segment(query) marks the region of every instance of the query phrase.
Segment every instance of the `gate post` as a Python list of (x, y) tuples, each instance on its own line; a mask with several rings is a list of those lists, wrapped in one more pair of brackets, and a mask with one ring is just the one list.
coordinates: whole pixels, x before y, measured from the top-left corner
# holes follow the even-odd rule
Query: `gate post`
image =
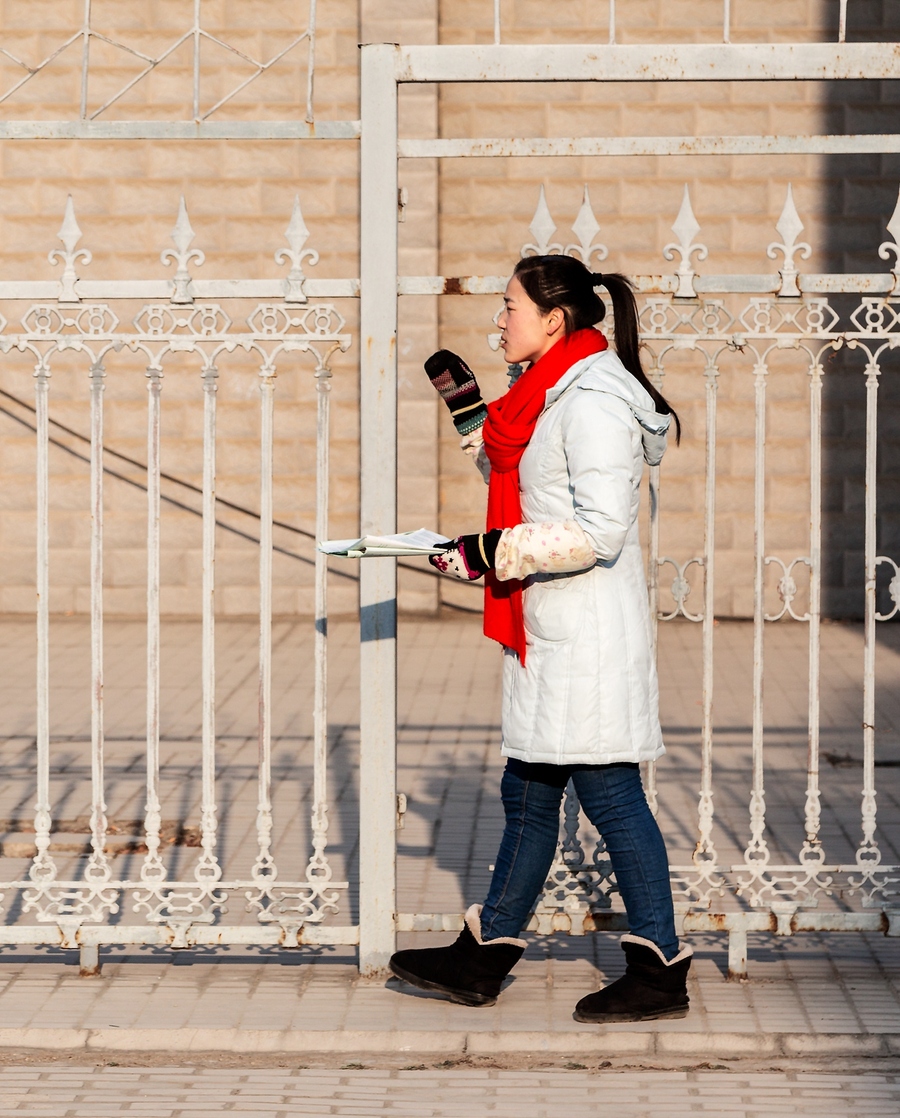
[[(396, 530), (397, 496), (397, 207), (398, 203), (396, 47), (387, 43), (361, 47), (360, 258), (360, 533), (393, 534)], [(380, 558), (360, 563), (360, 911), (359, 965), (363, 976), (383, 974), (396, 943), (396, 666), (397, 578), (395, 558)]]

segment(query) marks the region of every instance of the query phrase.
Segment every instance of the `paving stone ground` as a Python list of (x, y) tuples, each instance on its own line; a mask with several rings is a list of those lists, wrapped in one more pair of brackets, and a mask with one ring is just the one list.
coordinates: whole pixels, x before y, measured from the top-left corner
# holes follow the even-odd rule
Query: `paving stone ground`
[(622, 1059), (652, 1063), (678, 1058), (696, 1062), (708, 1059), (900, 1059), (900, 959), (895, 942), (878, 935), (756, 938), (750, 980), (740, 983), (724, 981), (722, 945), (712, 937), (698, 939), (696, 961), (690, 978), (691, 1014), (681, 1020), (600, 1028), (574, 1022), (571, 1013), (579, 997), (621, 972), (621, 957), (613, 937), (597, 936), (598, 943), (564, 937), (533, 942), (496, 1006), (479, 1009), (458, 1006), (395, 981), (362, 981), (349, 954), (322, 948), (314, 954), (239, 950), (182, 952), (121, 950), (110, 953), (99, 978), (79, 978), (76, 952), (24, 950), (7, 953), (0, 969), (0, 1050), (21, 1048), (114, 1058), (117, 1051), (173, 1052), (187, 1062), (198, 1053), (274, 1054), (302, 1062), (304, 1055), (368, 1053), (372, 1059), (389, 1060), (402, 1052), (444, 1058)]
[[(750, 936), (750, 981), (726, 983), (724, 936), (696, 936), (691, 1015), (685, 1020), (602, 1030), (571, 1021), (576, 999), (622, 971), (616, 936), (599, 935), (535, 937), (498, 1005), (482, 1011), (452, 1005), (394, 982), (361, 982), (351, 949), (107, 950), (100, 978), (79, 978), (76, 953), (52, 948), (3, 948), (0, 964), (0, 1114), (198, 1116), (217, 1114), (597, 1115), (667, 1114), (869, 1116), (900, 1113), (900, 941), (873, 934)], [(499, 658), (472, 619), (401, 620), (399, 784), (411, 803), (397, 845), (401, 911), (458, 912), (483, 896), (500, 832), (498, 691)], [(218, 627), (219, 852), (227, 874), (244, 874), (255, 856), (257, 636), (253, 625), (233, 622)], [(793, 859), (802, 841), (806, 770), (806, 628), (776, 625), (767, 632), (766, 751), (768, 841), (773, 858)], [(856, 625), (830, 625), (823, 628), (823, 836), (830, 860), (851, 861), (860, 836), (862, 634)], [(309, 853), (311, 664), (309, 625), (285, 622), (275, 625), (274, 752), (275, 853), (282, 873), (301, 874)], [(660, 816), (674, 862), (688, 861), (696, 836), (701, 655), (698, 627), (682, 623), (661, 627), (661, 707), (669, 752), (659, 766)], [(716, 627), (715, 839), (723, 865), (740, 860), (749, 835), (751, 626), (724, 623)], [(199, 822), (200, 760), (199, 628), (171, 621), (163, 626), (162, 817), (194, 825)], [(54, 622), (51, 665), (54, 817), (74, 820), (90, 811), (88, 628), (73, 618)], [(107, 631), (107, 800), (111, 819), (140, 819), (143, 810), (144, 630), (139, 624), (113, 621)], [(357, 632), (352, 624), (336, 622), (330, 632), (330, 855), (336, 876), (355, 881), (358, 852)], [(20, 622), (0, 623), (0, 678), (5, 760), (0, 809), (3, 819), (27, 819), (34, 800), (33, 630)], [(900, 860), (900, 629), (888, 626), (877, 647), (878, 838), (885, 861)], [(0, 876), (9, 881), (29, 865), (6, 841), (34, 841), (24, 833), (5, 836)], [(167, 851), (170, 874), (190, 877), (197, 849), (176, 845)], [(358, 900), (352, 887), (335, 922), (355, 922)], [(140, 854), (118, 856), (115, 871), (136, 876)], [(6, 922), (34, 921), (7, 897)], [(78, 855), (57, 851), (61, 872), (78, 866)], [(834, 897), (820, 903), (858, 908), (858, 898)], [(436, 936), (408, 934), (402, 944), (441, 942)], [(229, 1067), (208, 1068), (210, 1053), (231, 1058)], [(92, 1061), (116, 1063), (118, 1054), (135, 1066), (93, 1068)], [(229, 921), (254, 919), (234, 905)], [(19, 1051), (33, 1054), (19, 1067), (9, 1062)], [(56, 1051), (65, 1066), (45, 1064)], [(405, 1059), (422, 1071), (402, 1071)]]
[(218, 1118), (223, 1114), (245, 1118), (292, 1118), (303, 1115), (376, 1116), (395, 1118), (594, 1118), (601, 1113), (626, 1118), (690, 1118), (699, 1114), (719, 1118), (879, 1118), (900, 1112), (900, 1075), (871, 1073), (684, 1071), (625, 1071), (566, 1069), (526, 1071), (454, 1069), (392, 1070), (276, 1070), (236, 1071), (172, 1066), (155, 1068), (11, 1067), (0, 1070), (0, 1117), (104, 1118), (138, 1114), (150, 1118)]

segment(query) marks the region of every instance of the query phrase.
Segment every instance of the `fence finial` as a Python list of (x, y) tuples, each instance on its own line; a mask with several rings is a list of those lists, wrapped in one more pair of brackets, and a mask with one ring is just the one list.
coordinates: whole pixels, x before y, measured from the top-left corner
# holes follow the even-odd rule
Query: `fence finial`
[(811, 246), (806, 242), (797, 242), (797, 238), (804, 228), (793, 199), (792, 186), (789, 182), (784, 208), (775, 229), (782, 237), (782, 242), (772, 242), (767, 249), (767, 256), (771, 259), (775, 259), (777, 251), (784, 253), (784, 265), (780, 270), (781, 284), (777, 293), (780, 296), (799, 296), (800, 292), (797, 282), (798, 272), (794, 262), (794, 255), (799, 252), (801, 258), (808, 259), (811, 253)]
[(176, 251), (166, 249), (161, 254), (161, 260), (164, 265), (172, 261), (177, 265), (173, 281), (174, 286), (170, 302), (177, 304), (189, 304), (193, 302), (193, 295), (191, 277), (188, 271), (188, 265), (193, 259), (199, 266), (204, 263), (205, 255), (201, 250), (189, 248), (195, 235), (190, 223), (183, 194), (180, 199), (178, 215), (175, 226), (171, 233), (171, 238), (176, 247)]
[(608, 248), (602, 244), (593, 245), (593, 241), (600, 228), (593, 212), (590, 200), (588, 186), (585, 184), (582, 204), (575, 220), (572, 224), (572, 230), (578, 239), (579, 244), (570, 244), (565, 247), (565, 255), (573, 256), (578, 255), (585, 264), (589, 266), (591, 257), (595, 255), (600, 263), (608, 257)]
[(90, 263), (93, 254), (88, 250), (75, 248), (83, 235), (75, 217), (73, 201), (71, 194), (67, 196), (63, 222), (57, 236), (64, 246), (64, 251), (52, 250), (48, 255), (49, 263), (54, 264), (61, 259), (65, 267), (60, 278), (60, 291), (58, 297), (59, 303), (78, 303), (81, 299), (74, 289), (78, 278), (74, 266), (79, 258), (86, 264)]
[(673, 260), (676, 252), (681, 256), (681, 262), (677, 271), (678, 287), (675, 293), (676, 297), (691, 298), (695, 297), (694, 282), (694, 271), (691, 264), (691, 256), (696, 252), (698, 261), (706, 260), (708, 253), (707, 245), (693, 241), (700, 228), (692, 209), (688, 185), (685, 183), (682, 203), (675, 221), (671, 227), (678, 240), (665, 246), (663, 250), (665, 260)]
[(900, 289), (900, 192), (898, 192), (898, 199), (891, 217), (886, 226), (893, 240), (884, 242), (879, 246), (878, 253), (881, 259), (888, 260), (892, 252), (894, 256), (894, 264), (892, 268), (893, 282), (891, 294), (896, 294)]
[(308, 301), (303, 286), (305, 278), (302, 266), (303, 259), (309, 259), (311, 265), (318, 263), (319, 255), (316, 250), (303, 247), (309, 236), (309, 231), (304, 221), (299, 200), (299, 195), (295, 195), (291, 218), (285, 233), (289, 248), (278, 250), (275, 254), (275, 263), (282, 264), (290, 260), (291, 269), (284, 282), (285, 303), (304, 303)]
[(522, 246), (520, 255), (524, 257), (528, 255), (545, 255), (553, 253), (562, 253), (563, 247), (561, 243), (550, 243), (550, 239), (557, 228), (550, 213), (546, 200), (544, 188), (542, 184), (540, 191), (538, 203), (529, 229), (534, 239), (534, 243), (528, 243)]

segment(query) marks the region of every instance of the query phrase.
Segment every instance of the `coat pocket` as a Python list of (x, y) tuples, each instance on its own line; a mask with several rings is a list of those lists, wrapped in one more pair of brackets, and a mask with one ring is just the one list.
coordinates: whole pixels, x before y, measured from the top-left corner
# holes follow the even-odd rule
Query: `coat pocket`
[(540, 641), (559, 643), (578, 639), (584, 620), (586, 578), (578, 576), (535, 581), (525, 588), (523, 600), (523, 614), (526, 633)]

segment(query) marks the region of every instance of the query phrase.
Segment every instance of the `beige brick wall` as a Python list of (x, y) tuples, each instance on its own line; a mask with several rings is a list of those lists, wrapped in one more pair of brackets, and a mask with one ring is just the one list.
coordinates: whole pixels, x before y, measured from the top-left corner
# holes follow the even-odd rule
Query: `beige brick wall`
[[(804, 269), (823, 268), (826, 233), (817, 157), (779, 157), (669, 157), (443, 160), (441, 167), (441, 262), (443, 274), (507, 274), (528, 234), (541, 183), (558, 228), (553, 240), (567, 243), (586, 183), (609, 256), (602, 268), (650, 275), (674, 269), (662, 256), (687, 183), (709, 257), (694, 268), (706, 273), (772, 272), (778, 266), (765, 257), (790, 182), (814, 252)], [(449, 85), (440, 89), (443, 136), (666, 135), (815, 133), (821, 129), (822, 89), (811, 83), (666, 83)], [(752, 612), (753, 406), (752, 360), (726, 359), (719, 382), (719, 434), (716, 610), (723, 615), (745, 616)], [(787, 559), (808, 552), (808, 376), (795, 360), (774, 361), (770, 382), (768, 527), (770, 551)], [(668, 362), (665, 389), (685, 424), (683, 446), (667, 455), (663, 473), (661, 552), (681, 562), (703, 551), (705, 402), (702, 357)], [(722, 4), (710, 2), (618, 4), (618, 42), (715, 41), (721, 37)], [(550, 21), (545, 5), (523, 0), (503, 4), (504, 38), (524, 42), (606, 41), (606, 5), (585, 2), (557, 6)], [(503, 390), (505, 369), (501, 355), (490, 354), (485, 344), (497, 298), (444, 297), (441, 303), (441, 342), (470, 356), (492, 396)], [(441, 424), (441, 525), (449, 533), (478, 528), (484, 504), (484, 485), (459, 454), (451, 427)], [(822, 31), (818, 0), (790, 0), (783, 4), (734, 4), (733, 40), (815, 39)], [(470, 0), (441, 6), (443, 42), (491, 41), (490, 5)], [(472, 591), (451, 589), (454, 602), (472, 602)], [(701, 583), (695, 566), (693, 573), (695, 609)]]
[[(93, 276), (163, 276), (158, 252), (168, 246), (179, 194), (184, 193), (208, 276), (273, 276), (293, 198), (299, 190), (321, 277), (358, 274), (358, 153), (353, 142), (102, 142), (16, 141), (0, 144), (0, 256), (5, 276), (39, 278), (58, 273), (46, 263), (70, 191), (94, 261), (82, 274)], [(790, 180), (814, 255), (803, 266), (814, 271), (833, 262), (833, 188), (821, 190), (822, 162), (812, 157), (640, 158), (401, 161), (400, 179), (409, 199), (399, 233), (404, 274), (506, 274), (525, 241), (541, 183), (565, 244), (587, 183), (612, 267), (629, 273), (671, 270), (662, 256), (686, 181), (710, 256), (697, 270), (730, 272), (775, 270), (765, 256)], [(805, 83), (621, 85), (450, 86), (401, 89), (401, 125), (405, 136), (458, 136), (816, 132), (822, 130), (824, 89)], [(421, 362), (439, 343), (462, 352), (475, 364), (489, 399), (503, 391), (505, 367), (485, 346), (497, 298), (444, 296), (400, 300), (400, 527), (436, 526), (453, 533), (480, 527), (486, 494), (421, 371)], [(356, 118), (359, 42), (487, 42), (493, 37), (490, 0), (362, 0), (319, 0), (317, 118)], [(752, 365), (746, 358), (725, 364), (719, 387), (720, 420), (717, 611), (745, 616), (750, 609), (753, 468)], [(804, 553), (808, 472), (805, 369), (782, 357), (769, 378), (769, 550), (788, 558)], [(683, 447), (669, 456), (664, 470), (662, 551), (681, 561), (700, 552), (702, 541), (704, 404), (701, 364), (685, 358), (668, 366), (665, 387), (686, 423)], [(0, 413), (0, 611), (33, 609), (33, 435)], [(314, 388), (310, 363), (299, 359), (280, 373), (277, 388), (276, 516), (309, 531), (314, 523)], [(230, 500), (259, 507), (257, 371), (244, 357), (220, 362), (219, 493)], [(51, 451), (54, 610), (87, 610), (87, 466), (58, 448)], [(144, 495), (120, 480), (107, 479), (107, 581), (110, 612), (139, 615), (144, 605)], [(356, 531), (358, 490), (357, 351), (334, 359), (331, 523), (334, 536)], [(200, 382), (196, 364), (168, 366), (164, 383), (164, 469), (198, 485), (201, 475)], [(606, 41), (606, 5), (585, 0), (549, 7), (529, 0), (503, 0), (504, 39), (525, 42)], [(722, 0), (619, 3), (619, 42), (717, 40)], [(299, 19), (294, 2), (203, 2), (209, 29), (251, 54), (266, 58), (282, 46)], [(734, 1), (732, 38), (756, 41), (818, 38), (834, 7), (818, 0)], [(133, 356), (119, 355), (108, 360), (106, 437), (109, 445), (144, 462), (146, 393), (143, 369)], [(163, 610), (190, 615), (198, 609), (200, 524), (196, 516), (164, 508)], [(39, 58), (81, 19), (81, 2), (6, 1), (0, 8), (4, 46), (30, 60)], [(109, 113), (110, 117), (183, 117), (191, 96), (190, 51), (186, 45)], [(98, 25), (152, 52), (185, 27), (185, 4), (156, 2), (139, 6), (94, 0)], [(300, 49), (239, 96), (228, 113), (248, 118), (303, 116), (306, 50)], [(74, 46), (57, 67), (4, 105), (7, 116), (70, 117), (78, 95), (79, 55)], [(256, 609), (256, 547), (220, 531), (218, 608), (229, 615)], [(86, 368), (61, 359), (54, 367), (51, 412), (78, 431), (88, 431)], [(287, 613), (311, 610), (310, 565), (279, 554), (276, 558), (276, 610)], [(134, 59), (97, 44), (91, 107), (135, 72)], [(248, 70), (205, 45), (213, 69), (201, 101), (207, 107)], [(429, 574), (401, 573), (402, 606), (433, 610), (439, 585)], [(33, 391), (29, 360), (14, 355), (0, 362), (0, 388), (28, 401)], [(444, 601), (477, 608), (478, 590), (442, 584)], [(332, 601), (338, 610), (354, 607), (355, 584), (336, 578)], [(276, 543), (309, 559), (310, 542), (279, 529)], [(255, 535), (253, 520), (222, 510), (222, 520)], [(339, 308), (355, 332), (358, 307), (347, 300)], [(169, 484), (164, 492), (196, 506), (196, 498)], [(15, 68), (0, 60), (0, 78), (10, 84)], [(866, 217), (867, 236), (882, 218)], [(21, 419), (29, 413), (1, 399)], [(138, 481), (141, 472), (116, 466)]]
[[(307, 274), (338, 277), (358, 275), (358, 152), (354, 142), (6, 142), (1, 149), (0, 239), (5, 276), (44, 278), (59, 273), (46, 263), (70, 191), (93, 263), (79, 270), (87, 277), (161, 277), (172, 273), (160, 263), (183, 192), (205, 265), (194, 274), (224, 277), (283, 275), (272, 254), (282, 247), (295, 193), (300, 192), (311, 245), (321, 251), (320, 263)], [(275, 513), (282, 520), (311, 531), (315, 522), (315, 398), (312, 361), (298, 356), (284, 360), (276, 390)], [(33, 435), (1, 414), (3, 472), (0, 609), (29, 612), (34, 608)], [(259, 509), (259, 397), (257, 368), (244, 354), (221, 358), (218, 397), (218, 494), (252, 509)], [(63, 613), (88, 609), (88, 466), (58, 449), (51, 449), (52, 608)], [(145, 605), (145, 495), (123, 482), (106, 477), (106, 606), (111, 614), (140, 615)], [(318, 8), (316, 105), (322, 119), (358, 118), (357, 74), (360, 33), (356, 0), (329, 0)], [(358, 527), (358, 357), (355, 349), (333, 358), (331, 523), (334, 535), (351, 535)], [(196, 485), (202, 481), (202, 394), (197, 362), (168, 362), (163, 385), (163, 469)], [(294, 3), (203, 3), (204, 26), (255, 57), (268, 57), (287, 42), (303, 16)], [(171, 615), (196, 614), (199, 607), (200, 519), (163, 503), (162, 609)], [(115, 449), (146, 462), (146, 389), (142, 363), (124, 353), (108, 358), (105, 400), (106, 442)], [(184, 31), (191, 7), (180, 3), (123, 6), (94, 0), (95, 26), (151, 53)], [(81, 19), (82, 3), (5, 4), (2, 10), (4, 45), (32, 61), (44, 54)], [(180, 119), (191, 112), (190, 52), (184, 47), (108, 115)], [(304, 113), (306, 53), (302, 46), (238, 98), (232, 117), (295, 117)], [(252, 614), (258, 607), (258, 548), (228, 531), (219, 531), (217, 608), (226, 615)], [(80, 57), (75, 46), (62, 58), (55, 77), (41, 77), (4, 107), (8, 115), (68, 118), (77, 99)], [(87, 368), (57, 359), (51, 386), (51, 414), (81, 432), (88, 432)], [(275, 554), (275, 610), (284, 614), (312, 611), (311, 564)], [(127, 55), (94, 44), (90, 106), (135, 72)], [(249, 72), (206, 44), (213, 65), (201, 96), (206, 107)], [(0, 387), (28, 402), (34, 397), (29, 360), (13, 356), (0, 364)], [(276, 545), (311, 559), (312, 541), (276, 528)], [(355, 608), (356, 584), (337, 578), (331, 600), (337, 611)], [(220, 508), (220, 519), (245, 533), (259, 535), (255, 520)], [(164, 481), (163, 493), (198, 508), (198, 497)], [(338, 305), (354, 334), (359, 311), (355, 300)], [(107, 463), (143, 483), (142, 471)], [(8, 408), (28, 420), (27, 411), (11, 404)], [(63, 437), (83, 454), (87, 448)]]
[[(180, 193), (185, 195), (198, 246), (208, 255), (200, 275), (239, 277), (282, 275), (271, 256), (284, 242), (294, 194), (299, 191), (311, 241), (322, 257), (311, 273), (321, 277), (358, 275), (358, 151), (354, 142), (8, 142), (0, 147), (0, 240), (5, 274), (37, 279), (55, 274), (46, 264), (69, 192), (94, 260), (85, 276), (142, 277), (167, 275), (158, 254), (169, 242)], [(436, 0), (387, 4), (377, 0), (327, 0), (318, 7), (316, 109), (319, 120), (358, 118), (358, 45), (365, 41), (434, 42), (437, 35)], [(436, 299), (403, 301), (400, 403), (400, 493), (401, 527), (432, 525), (437, 521), (437, 402), (421, 375), (421, 357), (437, 348)], [(276, 395), (276, 518), (309, 530), (314, 526), (315, 400), (311, 361), (298, 359), (280, 373)], [(259, 508), (258, 381), (253, 365), (238, 355), (220, 361), (218, 494), (253, 509)], [(54, 610), (81, 611), (88, 605), (87, 466), (54, 449), (52, 526)], [(144, 508), (140, 492), (107, 478), (107, 607), (112, 613), (141, 614), (144, 594)], [(331, 532), (351, 536), (358, 528), (358, 352), (333, 358)], [(0, 609), (33, 609), (33, 440), (27, 431), (0, 415), (25, 480), (4, 501), (21, 526), (14, 537), (0, 538)], [(167, 366), (163, 397), (163, 469), (198, 485), (202, 477), (201, 390), (196, 368)], [(204, 0), (204, 27), (249, 54), (264, 59), (286, 45), (303, 14), (288, 2), (214, 3)], [(196, 517), (163, 504), (163, 611), (195, 614), (199, 605), (200, 524)], [(106, 443), (141, 461), (146, 461), (146, 394), (141, 366), (126, 356), (109, 360), (106, 396)], [(401, 267), (408, 272), (437, 272), (437, 169), (433, 162), (403, 168), (410, 200), (401, 231)], [(191, 55), (188, 43), (106, 115), (112, 118), (185, 118), (192, 93)], [(184, 3), (152, 3), (137, 11), (94, 0), (94, 26), (150, 54), (159, 51), (186, 29)], [(4, 5), (2, 20), (4, 45), (29, 60), (43, 56), (80, 22), (82, 4), (62, 4)], [(238, 118), (295, 118), (305, 111), (306, 52), (300, 47), (233, 101)], [(257, 549), (231, 533), (219, 532), (217, 607), (226, 615), (251, 614), (257, 609)], [(79, 95), (80, 55), (74, 46), (54, 69), (36, 79), (10, 104), (11, 116), (68, 118)], [(88, 431), (87, 376), (61, 362), (54, 372), (51, 414), (83, 432)], [(311, 566), (278, 554), (275, 560), (275, 609), (285, 614), (312, 609)], [(90, 107), (94, 107), (137, 72), (129, 56), (100, 44), (93, 45)], [(249, 73), (235, 58), (205, 43), (201, 106), (208, 107)], [(435, 89), (403, 90), (400, 113), (405, 132), (432, 136), (437, 129)], [(428, 573), (402, 572), (401, 587), (404, 608), (435, 609), (438, 580)], [(0, 386), (29, 402), (33, 392), (28, 362), (14, 359), (0, 366)], [(356, 585), (338, 577), (332, 585), (332, 606), (339, 611), (355, 608)], [(276, 543), (310, 558), (310, 541), (276, 529)], [(220, 509), (221, 520), (256, 535), (254, 520)], [(354, 300), (338, 305), (354, 334), (359, 312)], [(181, 488), (163, 485), (165, 494), (184, 500)], [(71, 556), (63, 540), (80, 539)]]

